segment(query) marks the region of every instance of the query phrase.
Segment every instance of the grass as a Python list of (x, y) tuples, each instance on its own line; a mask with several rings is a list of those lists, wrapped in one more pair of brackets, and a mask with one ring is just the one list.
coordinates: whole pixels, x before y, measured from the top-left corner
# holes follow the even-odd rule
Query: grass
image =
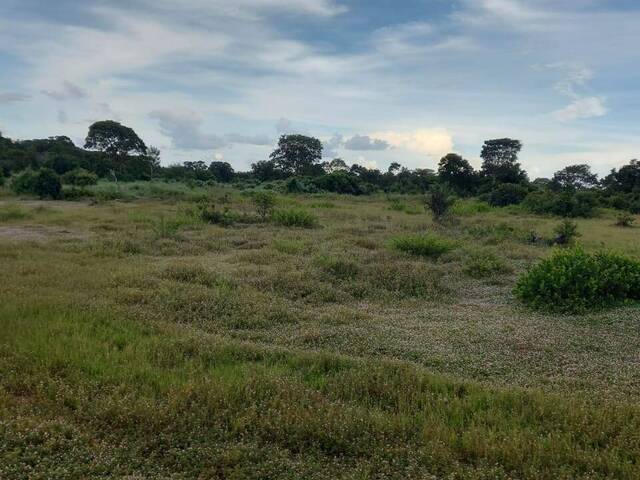
[(391, 246), (395, 249), (412, 255), (436, 258), (454, 249), (456, 245), (453, 241), (430, 234), (424, 234), (420, 235), (416, 235), (397, 237), (391, 240)]
[(313, 228), (318, 225), (318, 220), (315, 215), (305, 210), (297, 208), (291, 208), (287, 209), (279, 209), (274, 211), (271, 215), (271, 219), (275, 224), (283, 226), (292, 227)]
[[(435, 229), (427, 215), (401, 215), (390, 210), (386, 197), (330, 197), (336, 208), (312, 206), (325, 202), (322, 197), (283, 197), (285, 209), (313, 210), (320, 228), (285, 229), (274, 223), (244, 223), (229, 227), (200, 223), (191, 216), (195, 203), (182, 196), (160, 199), (143, 192), (126, 204), (119, 201), (89, 203), (51, 202), (46, 212), (38, 210), (39, 202), (11, 202), (32, 216), (5, 220), (0, 231), (0, 326), (0, 478), (378, 478), (551, 479), (638, 478), (640, 412), (635, 358), (640, 337), (640, 308), (629, 306), (572, 317), (523, 309), (512, 293), (516, 276), (552, 253), (552, 249), (522, 240), (532, 228), (548, 237), (558, 220), (495, 209), (464, 215), (458, 222)], [(601, 219), (577, 220), (584, 250), (597, 251), (604, 243), (633, 257), (639, 255), (636, 231), (614, 226), (614, 215), (606, 212)], [(250, 197), (223, 188), (206, 194), (221, 197), (231, 192), (225, 204), (241, 214), (254, 212)], [(22, 228), (39, 226), (46, 235), (36, 241), (16, 241), (12, 236)], [(410, 246), (399, 254), (387, 248), (394, 238)], [(446, 261), (426, 262), (422, 254), (445, 256)], [(72, 241), (55, 232), (78, 232)], [(122, 191), (135, 191), (129, 184), (121, 184)], [(434, 254), (434, 245), (449, 248)], [(402, 202), (418, 204), (418, 196)]]
[(0, 207), (0, 223), (9, 221), (29, 219), (33, 216), (32, 212), (26, 209), (15, 203), (11, 203)]

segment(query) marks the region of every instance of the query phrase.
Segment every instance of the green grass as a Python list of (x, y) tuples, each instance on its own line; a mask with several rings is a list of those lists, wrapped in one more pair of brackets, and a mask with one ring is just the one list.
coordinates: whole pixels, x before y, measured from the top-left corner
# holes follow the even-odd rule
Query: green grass
[(305, 210), (297, 208), (290, 208), (288, 209), (279, 209), (272, 212), (271, 219), (275, 224), (283, 226), (292, 227), (312, 228), (318, 226), (318, 218), (313, 214)]
[(0, 207), (0, 222), (7, 222), (17, 220), (22, 220), (32, 218), (33, 216), (32, 212), (26, 209), (15, 203), (11, 203)]
[(391, 246), (395, 249), (412, 255), (430, 257), (438, 257), (454, 249), (457, 245), (453, 241), (430, 234), (424, 234), (422, 235), (416, 235), (399, 237), (392, 239)]
[[(328, 201), (322, 196), (284, 196), (285, 209), (313, 210), (320, 228), (284, 228), (274, 222), (244, 223), (226, 226), (203, 223), (193, 215), (197, 202), (184, 195), (157, 197), (152, 188), (120, 183), (123, 192), (138, 192), (127, 202), (9, 202), (31, 215), (2, 222), (0, 237), (0, 478), (346, 478), (575, 479), (638, 478), (640, 411), (635, 353), (640, 342), (640, 309), (631, 305), (573, 316), (524, 309), (512, 292), (519, 275), (553, 253), (550, 247), (525, 242), (527, 231), (549, 237), (558, 220), (495, 209), (462, 215), (457, 222), (435, 227), (427, 214), (405, 215), (390, 211), (386, 197), (326, 196), (336, 208), (313, 206)], [(616, 228), (614, 214), (606, 211), (601, 218), (577, 221), (584, 250), (591, 252), (608, 245), (632, 257), (640, 255), (635, 229)], [(247, 219), (254, 211), (251, 197), (227, 188), (193, 188)], [(420, 197), (401, 197), (407, 205), (419, 204)], [(395, 240), (406, 246), (401, 251), (388, 248)], [(176, 191), (192, 192), (191, 188), (175, 184)]]

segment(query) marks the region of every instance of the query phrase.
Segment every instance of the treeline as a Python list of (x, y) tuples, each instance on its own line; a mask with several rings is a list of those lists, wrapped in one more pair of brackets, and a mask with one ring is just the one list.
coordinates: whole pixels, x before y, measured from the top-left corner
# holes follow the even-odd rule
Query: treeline
[(552, 178), (538, 178), (531, 181), (517, 159), (523, 145), (518, 140), (507, 138), (485, 141), (480, 154), (483, 161), (480, 170), (475, 170), (467, 160), (454, 153), (447, 154), (440, 160), (437, 171), (429, 169), (408, 169), (395, 162), (385, 172), (356, 164), (349, 166), (340, 158), (322, 162), (322, 143), (317, 138), (301, 135), (283, 135), (269, 158), (252, 164), (249, 172), (236, 172), (229, 163), (220, 161), (206, 162), (196, 161), (164, 167), (160, 165), (160, 151), (144, 143), (132, 129), (108, 119), (91, 125), (83, 148), (76, 147), (69, 138), (62, 136), (38, 140), (16, 141), (0, 136), (0, 181), (12, 176), (11, 184), (18, 193), (35, 193), (41, 196), (61, 197), (63, 183), (76, 187), (85, 187), (103, 179), (114, 181), (155, 180), (176, 181), (194, 184), (231, 183), (244, 188), (259, 186), (294, 193), (329, 192), (358, 195), (378, 192), (417, 194), (426, 193), (437, 183), (461, 197), (478, 197), (494, 206), (521, 204), (530, 211), (567, 216), (589, 216), (597, 206), (604, 206), (640, 213), (640, 163), (635, 159), (600, 180), (586, 164), (571, 165), (555, 173)]

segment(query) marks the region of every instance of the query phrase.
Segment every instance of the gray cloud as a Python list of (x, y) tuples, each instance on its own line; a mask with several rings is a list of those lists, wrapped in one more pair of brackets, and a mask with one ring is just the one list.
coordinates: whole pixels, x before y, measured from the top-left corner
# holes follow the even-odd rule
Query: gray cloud
[(0, 93), (0, 104), (7, 103), (23, 102), (29, 100), (31, 96), (17, 93), (8, 92), (6, 93)]
[(368, 151), (373, 150), (385, 150), (389, 148), (390, 144), (386, 141), (369, 137), (368, 135), (355, 135), (344, 143), (344, 148), (348, 150)]
[(257, 145), (261, 146), (274, 144), (272, 140), (266, 136), (251, 136), (234, 133), (222, 135), (212, 134), (206, 133), (202, 131), (202, 121), (193, 114), (187, 113), (178, 113), (166, 111), (154, 111), (149, 114), (150, 118), (157, 120), (161, 131), (165, 135), (170, 137), (175, 148), (189, 150), (198, 150), (219, 149), (235, 144)]
[(62, 86), (59, 90), (42, 90), (42, 94), (56, 100), (62, 101), (75, 99), (79, 99), (87, 97), (86, 91), (77, 85), (69, 81), (65, 81)]

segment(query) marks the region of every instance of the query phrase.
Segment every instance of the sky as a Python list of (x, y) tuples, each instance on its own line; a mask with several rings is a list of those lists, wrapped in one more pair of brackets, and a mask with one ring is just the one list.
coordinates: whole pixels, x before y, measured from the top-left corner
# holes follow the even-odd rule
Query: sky
[(340, 157), (347, 162), (385, 170), (394, 161), (411, 168), (436, 168), (440, 157), (449, 152), (459, 152), (475, 166), (480, 166), (479, 152), (485, 139), (508, 137), (520, 139), (524, 145), (520, 160), (532, 178), (547, 176), (569, 164), (588, 163), (600, 175), (640, 155), (640, 2), (631, 0), (82, 0), (0, 0), (0, 132), (13, 139), (28, 139), (67, 134), (80, 147), (91, 122), (110, 118), (133, 128), (146, 143), (162, 150), (162, 163), (223, 160), (241, 171), (268, 157), (280, 135), (290, 133), (309, 134), (323, 140), (325, 160)]

